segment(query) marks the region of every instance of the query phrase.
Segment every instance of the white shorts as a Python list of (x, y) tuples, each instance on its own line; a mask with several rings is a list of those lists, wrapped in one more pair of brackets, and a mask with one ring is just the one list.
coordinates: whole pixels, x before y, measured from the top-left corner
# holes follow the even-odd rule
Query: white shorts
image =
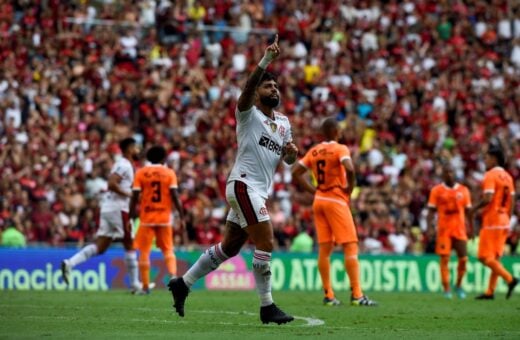
[(108, 212), (101, 212), (100, 217), (98, 230), (96, 234), (96, 237), (102, 236), (107, 237), (114, 239), (120, 239), (124, 238), (125, 234), (124, 229), (125, 224), (128, 223), (129, 217), (128, 212), (120, 211), (112, 211)]
[(251, 225), (270, 220), (270, 216), (265, 204), (266, 200), (259, 195), (244, 183), (240, 181), (231, 181), (227, 183), (226, 190), (226, 198), (231, 208), (227, 216), (227, 221), (229, 221), (239, 225), (243, 228)]

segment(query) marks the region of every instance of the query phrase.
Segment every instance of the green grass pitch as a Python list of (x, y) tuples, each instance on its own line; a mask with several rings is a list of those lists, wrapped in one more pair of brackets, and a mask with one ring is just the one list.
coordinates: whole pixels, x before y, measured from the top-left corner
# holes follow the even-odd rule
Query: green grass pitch
[(181, 318), (174, 313), (170, 293), (165, 290), (156, 290), (149, 296), (134, 296), (124, 290), (106, 292), (54, 291), (0, 291), (0, 339), (163, 339), (294, 339), (298, 338), (355, 339), (359, 338), (390, 339), (520, 339), (520, 296), (519, 292), (509, 300), (505, 300), (504, 294), (497, 294), (495, 301), (475, 301), (471, 295), (465, 300), (446, 300), (439, 294), (415, 293), (374, 293), (369, 296), (378, 301), (381, 306), (372, 308), (354, 307), (347, 304), (337, 307), (326, 307), (321, 304), (322, 294), (299, 292), (274, 292), (274, 298), (281, 308), (297, 317), (295, 321), (287, 325), (261, 324), (258, 314), (258, 299), (254, 291), (238, 292), (194, 291), (188, 297), (185, 317)]

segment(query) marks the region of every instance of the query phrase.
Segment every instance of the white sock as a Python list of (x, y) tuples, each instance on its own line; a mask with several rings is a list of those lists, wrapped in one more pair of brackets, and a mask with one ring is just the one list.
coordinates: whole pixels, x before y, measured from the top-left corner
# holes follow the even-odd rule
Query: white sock
[(203, 253), (192, 267), (184, 274), (183, 279), (186, 285), (190, 287), (200, 278), (206, 275), (210, 272), (214, 270), (223, 262), (229, 258), (222, 250), (221, 243), (220, 243), (209, 248)]
[(137, 256), (136, 251), (132, 250), (128, 251), (126, 251), (124, 257), (126, 269), (129, 277), (130, 286), (133, 288), (138, 288), (140, 284), (138, 276), (138, 269)]
[(97, 244), (92, 244), (88, 245), (82, 249), (68, 260), (67, 263), (70, 267), (71, 268), (75, 267), (75, 266), (84, 262), (98, 253), (98, 249), (96, 245)]
[(262, 308), (264, 306), (272, 305), (273, 301), (271, 291), (271, 270), (270, 272), (271, 253), (259, 250), (255, 250), (253, 257), (253, 272)]

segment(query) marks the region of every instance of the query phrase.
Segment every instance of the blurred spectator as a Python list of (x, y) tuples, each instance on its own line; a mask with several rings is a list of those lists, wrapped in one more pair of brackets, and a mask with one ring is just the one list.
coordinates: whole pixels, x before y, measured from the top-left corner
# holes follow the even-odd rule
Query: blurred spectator
[(290, 252), (303, 253), (311, 253), (313, 250), (314, 241), (307, 231), (308, 230), (301, 229), (299, 233), (295, 236), (291, 243), (289, 250)]
[(6, 247), (10, 247), (21, 248), (26, 246), (26, 238), (22, 231), (17, 228), (13, 222), (8, 221), (7, 226), (0, 235), (0, 245)]
[[(351, 203), (362, 239), (367, 236), (370, 251), (394, 252), (391, 239), (408, 240), (408, 252), (422, 253), (430, 242), (421, 229), (422, 213), (430, 188), (440, 181), (439, 163), (449, 158), (460, 181), (474, 191), (479, 185), (484, 169), (479, 149), (495, 137), (503, 141), (510, 161), (507, 166), (518, 186), (520, 175), (520, 3), (513, 1), (350, 1), (328, 2), (298, 1), (113, 1), (95, 2), (63, 1), (9, 2), (0, 0), (0, 172), (0, 223), (16, 215), (28, 241), (55, 244), (92, 240), (97, 207), (96, 196), (106, 185), (102, 180), (110, 169), (117, 140), (132, 133), (144, 149), (159, 142), (169, 149), (168, 163), (178, 172), (183, 203), (194, 216), (185, 245), (212, 241), (203, 235), (217, 235), (225, 217), (224, 185), (236, 153), (234, 112), (239, 91), (272, 32), (277, 31), (285, 54), (272, 71), (277, 73), (283, 102), (280, 109), (292, 122), (294, 139), (302, 154), (318, 140), (316, 129), (323, 117), (335, 115), (344, 129), (341, 140), (353, 151), (358, 187)], [(290, 170), (281, 166), (275, 177), (272, 211), (279, 249), (288, 249), (300, 225), (310, 225), (310, 200), (291, 184)], [(516, 230), (510, 238), (515, 245)], [(87, 22), (73, 23), (80, 18)]]

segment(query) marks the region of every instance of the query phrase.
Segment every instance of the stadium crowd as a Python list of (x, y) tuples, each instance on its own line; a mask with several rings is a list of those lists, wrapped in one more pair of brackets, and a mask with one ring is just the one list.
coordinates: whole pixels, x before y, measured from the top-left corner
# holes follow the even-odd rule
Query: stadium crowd
[[(280, 110), (292, 121), (294, 138), (302, 154), (319, 140), (318, 127), (322, 118), (334, 114), (344, 127), (342, 141), (350, 147), (355, 159), (358, 186), (351, 199), (363, 251), (371, 253), (419, 253), (432, 250), (425, 226), (425, 208), (429, 191), (440, 179), (441, 163), (449, 161), (455, 167), (459, 180), (470, 187), (475, 201), (483, 173), (482, 151), (490, 141), (502, 143), (508, 156), (508, 169), (520, 185), (520, 3), (506, 0), (415, 0), (312, 1), (308, 0), (114, 1), (0, 0), (0, 225), (3, 230), (12, 224), (27, 237), (27, 241), (58, 245), (70, 242), (81, 244), (92, 239), (96, 226), (97, 205), (121, 138), (133, 135), (145, 148), (160, 142), (170, 150), (168, 161), (179, 175), (182, 201), (188, 213), (188, 240), (177, 240), (187, 245), (206, 245), (219, 241), (226, 212), (225, 183), (235, 156), (235, 109), (237, 97), (248, 73), (260, 59), (267, 42), (275, 29), (279, 34), (282, 57), (270, 67), (278, 76), (282, 99)], [(286, 249), (300, 232), (312, 233), (311, 199), (292, 183), (290, 169), (282, 164), (276, 176), (270, 210), (279, 249)], [(515, 249), (520, 231), (515, 221), (509, 242)]]

